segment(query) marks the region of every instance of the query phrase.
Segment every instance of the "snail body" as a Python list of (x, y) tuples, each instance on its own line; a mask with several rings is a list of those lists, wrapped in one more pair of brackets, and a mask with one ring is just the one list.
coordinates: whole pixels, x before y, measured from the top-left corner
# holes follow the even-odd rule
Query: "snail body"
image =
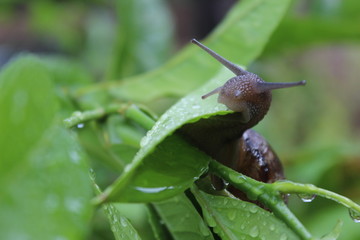
[[(277, 157), (259, 160), (254, 160), (257, 156), (253, 156), (249, 157), (249, 147), (244, 147), (246, 144), (251, 142), (250, 148), (256, 146), (262, 146), (262, 156), (270, 155), (276, 156), (266, 141), (259, 135), (252, 130), (246, 131), (253, 127), (264, 118), (270, 107), (272, 95), (271, 91), (275, 89), (304, 85), (305, 81), (290, 83), (269, 83), (264, 81), (257, 75), (247, 71), (225, 59), (193, 38), (192, 43), (197, 45), (234, 73), (236, 76), (228, 80), (225, 84), (202, 96), (202, 100), (212, 95), (218, 94), (218, 102), (225, 105), (235, 112), (225, 115), (214, 116), (207, 119), (200, 119), (198, 122), (184, 125), (180, 131), (189, 141), (214, 159), (233, 169), (265, 182), (271, 182), (275, 180), (283, 178), (283, 176), (281, 164)], [(271, 167), (264, 168), (259, 165), (264, 164)], [(240, 157), (247, 154), (248, 158)], [(265, 151), (271, 151), (268, 155)]]

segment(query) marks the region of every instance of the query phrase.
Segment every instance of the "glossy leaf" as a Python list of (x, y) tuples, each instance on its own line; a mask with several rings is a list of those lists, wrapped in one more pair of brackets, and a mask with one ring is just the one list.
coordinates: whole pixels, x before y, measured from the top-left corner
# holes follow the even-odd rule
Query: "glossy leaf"
[(213, 228), (215, 233), (216, 233), (220, 236), (222, 240), (253, 239), (293, 239), (291, 240), (299, 239), (297, 235), (292, 232), (288, 227), (271, 213), (261, 208), (254, 204), (236, 199), (221, 196), (209, 195), (193, 187), (192, 191), (200, 205), (201, 205), (204, 216), (209, 226)]
[(209, 117), (212, 115), (232, 113), (228, 111), (224, 105), (216, 104), (216, 98), (210, 98), (205, 101), (201, 100), (200, 96), (217, 86), (221, 84), (229, 78), (230, 73), (223, 71), (207, 85), (184, 98), (171, 108), (157, 121), (155, 125), (141, 141), (141, 148), (135, 157), (132, 163), (127, 166), (120, 178), (105, 191), (102, 198), (113, 201), (151, 201), (160, 200), (174, 195), (188, 188), (196, 179), (202, 175), (207, 168), (207, 164), (208, 156), (193, 147), (177, 134), (170, 135), (186, 123), (194, 122), (201, 118)]
[[(93, 95), (99, 95), (109, 93), (116, 98), (136, 101), (141, 102), (147, 102), (156, 98), (167, 96), (182, 96), (192, 91), (206, 82), (214, 76), (221, 69), (220, 64), (203, 52), (197, 46), (187, 46), (182, 52), (162, 67), (146, 74), (123, 80), (122, 82), (108, 82), (98, 86), (80, 89), (77, 94), (82, 104), (88, 104), (87, 101)], [(270, 35), (280, 20), (286, 9), (290, 1), (288, 0), (244, 0), (235, 5), (229, 13), (226, 18), (210, 36), (205, 43), (211, 48), (228, 59), (236, 63), (246, 66), (260, 54)]]
[[(233, 75), (224, 70), (217, 72), (216, 76), (207, 84), (181, 100), (161, 117), (154, 127), (141, 142), (141, 148), (131, 164), (127, 167), (118, 180), (105, 191), (98, 201), (151, 201), (160, 200), (175, 195), (189, 187), (206, 169), (208, 156), (194, 148), (189, 148), (190, 145), (177, 135), (169, 136), (186, 123), (194, 122), (201, 118), (206, 118), (213, 115), (229, 113), (223, 105), (217, 104), (215, 96), (202, 102), (200, 96), (220, 86)], [(228, 17), (226, 21), (220, 26), (215, 35), (225, 29), (234, 25), (245, 31), (249, 30), (245, 43), (247, 49), (242, 56), (243, 62), (247, 63), (255, 57), (265, 43), (264, 38), (260, 33), (269, 34), (274, 28), (286, 6), (287, 0), (267, 2), (260, 1), (242, 1)], [(184, 59), (176, 64), (183, 73), (213, 73), (209, 76), (214, 75), (221, 65), (204, 52), (198, 54), (189, 53), (195, 62), (188, 62)], [(144, 77), (146, 84), (135, 85), (145, 87), (143, 90), (134, 86), (133, 90), (147, 98), (162, 87), (146, 85), (158, 79), (151, 80)], [(179, 89), (176, 83), (184, 84), (184, 79), (189, 80), (183, 77), (182, 81), (171, 81), (171, 89)], [(167, 79), (159, 79), (160, 86), (166, 86)], [(239, 25), (229, 24), (240, 19), (244, 20)], [(115, 89), (116, 92), (129, 90), (123, 85), (121, 89)], [(257, 27), (261, 27), (263, 31), (253, 31)], [(171, 76), (167, 73), (163, 72), (164, 76)], [(209, 66), (204, 66), (203, 63), (209, 63)], [(191, 68), (183, 69), (184, 65)], [(202, 57), (206, 61), (199, 61)], [(261, 24), (266, 19), (267, 23)], [(252, 45), (255, 41), (258, 45)], [(250, 23), (251, 32), (248, 27)], [(273, 13), (269, 8), (274, 9)], [(136, 99), (135, 95), (131, 98)]]
[(34, 57), (26, 56), (10, 63), (1, 75), (0, 80), (0, 108), (1, 148), (0, 181), (2, 188), (0, 202), (0, 239), (76, 239), (83, 238), (88, 232), (87, 226), (91, 213), (92, 208), (90, 204), (91, 190), (84, 156), (74, 136), (67, 130), (61, 127), (61, 120), (56, 114), (59, 105), (57, 101), (53, 84), (46, 68)]
[(158, 203), (154, 203), (155, 208), (163, 220), (165, 225), (167, 226), (174, 239), (179, 240), (199, 240), (203, 239), (210, 240), (214, 239), (210, 230), (206, 225), (195, 208), (191, 201), (187, 198), (185, 194), (179, 194), (179, 195)]

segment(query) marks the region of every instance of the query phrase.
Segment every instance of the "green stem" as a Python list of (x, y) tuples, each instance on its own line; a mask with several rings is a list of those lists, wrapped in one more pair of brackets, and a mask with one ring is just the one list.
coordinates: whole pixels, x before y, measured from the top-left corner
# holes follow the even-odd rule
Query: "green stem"
[(68, 118), (64, 120), (64, 123), (67, 128), (70, 128), (78, 125), (88, 121), (99, 119), (107, 115), (115, 113), (123, 113), (128, 107), (129, 109), (129, 104), (118, 104), (114, 105), (111, 105), (107, 107), (91, 110), (82, 112), (78, 111), (74, 112), (71, 117)]
[(125, 113), (125, 116), (128, 118), (133, 120), (139, 124), (147, 130), (149, 130), (154, 126), (155, 122), (152, 118), (147, 115), (142, 111), (135, 105), (130, 106)]
[(73, 113), (72, 116), (64, 120), (64, 123), (67, 128), (70, 128), (86, 122), (88, 121), (95, 120), (102, 118), (110, 114), (118, 113), (124, 115), (128, 118), (136, 122), (149, 131), (155, 123), (155, 121), (136, 106), (135, 105), (126, 103), (127, 104), (117, 104), (111, 105), (107, 107), (82, 112), (78, 111)]
[(269, 187), (271, 184), (262, 183), (235, 171), (221, 164), (214, 160), (211, 160), (209, 166), (213, 173), (224, 179), (237, 188), (242, 191), (246, 193), (248, 197), (252, 200), (259, 200), (272, 210), (275, 215), (283, 221), (295, 232), (303, 239), (310, 240), (308, 239), (313, 239), (311, 235), (297, 218), (293, 214), (287, 207), (283, 201), (279, 192)]
[(360, 206), (348, 198), (340, 195), (336, 193), (320, 188), (317, 187), (311, 184), (304, 184), (296, 183), (289, 181), (280, 181), (272, 184), (271, 183), (271, 188), (274, 190), (279, 191), (283, 193), (289, 193), (302, 194), (315, 195), (319, 196), (335, 201), (340, 204), (344, 205), (345, 207), (353, 209), (359, 212), (360, 212)]

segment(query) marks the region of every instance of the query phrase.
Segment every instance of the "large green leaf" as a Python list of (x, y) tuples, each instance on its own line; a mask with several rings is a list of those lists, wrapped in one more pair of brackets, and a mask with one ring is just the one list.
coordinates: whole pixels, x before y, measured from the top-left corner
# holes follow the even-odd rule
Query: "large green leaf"
[[(162, 67), (149, 73), (124, 80), (120, 82), (109, 82), (99, 85), (87, 88), (80, 89), (77, 95), (82, 105), (88, 105), (92, 95), (96, 96), (110, 94), (115, 98), (143, 102), (166, 96), (182, 96), (205, 83), (219, 71), (220, 65), (209, 56), (201, 52), (202, 50), (194, 46), (188, 46), (177, 56)], [(271, 34), (283, 15), (289, 3), (289, 0), (244, 0), (235, 5), (222, 23), (210, 36), (206, 42), (208, 46), (233, 62), (243, 65), (247, 65), (259, 55)]]
[(49, 75), (36, 58), (30, 57), (26, 57), (15, 62), (4, 69), (0, 77), (0, 133), (0, 145), (2, 148), (0, 152), (0, 158), (2, 162), (0, 170), (0, 178), (5, 177), (19, 164), (24, 161), (26, 156), (41, 138), (45, 130), (50, 127), (54, 119), (54, 115), (58, 109), (58, 105), (56, 97), (53, 93), (53, 86)]
[(90, 204), (91, 190), (84, 156), (73, 135), (61, 126), (61, 120), (57, 114), (59, 104), (55, 94), (55, 89), (47, 70), (36, 58), (28, 56), (12, 62), (3, 72), (0, 77), (0, 127), (1, 131), (0, 138), (1, 153), (0, 176), (1, 191), (0, 206), (0, 239), (78, 239), (84, 237), (88, 231), (87, 226), (91, 213), (92, 208)]
[[(120, 177), (114, 184), (110, 186), (98, 200), (101, 201), (129, 201), (142, 202), (160, 200), (175, 195), (189, 187), (206, 169), (208, 157), (203, 153), (192, 147), (187, 143), (178, 135), (170, 135), (186, 123), (196, 122), (201, 118), (207, 118), (214, 115), (229, 113), (225, 106), (217, 104), (215, 97), (202, 101), (200, 96), (221, 85), (232, 76), (228, 71), (222, 70), (207, 84), (181, 100), (162, 116), (153, 128), (141, 142), (141, 149), (135, 157), (132, 163), (128, 166)], [(256, 1), (252, 2), (244, 1), (242, 7), (237, 10), (246, 15), (244, 26), (255, 19), (263, 21), (267, 15), (272, 15), (275, 13), (263, 8), (270, 7), (266, 4), (258, 5), (260, 1)], [(284, 10), (284, 3), (288, 1), (273, 1), (270, 9), (275, 8), (277, 13), (279, 8)], [(135, 91), (140, 91), (142, 96), (151, 95), (153, 91), (150, 87), (145, 91), (138, 89)], [(214, 69), (211, 66), (210, 69), (201, 68), (201, 70), (189, 69), (192, 72), (207, 72)], [(259, 42), (257, 48), (253, 47), (251, 52), (254, 53), (263, 47)], [(268, 24), (267, 32), (273, 30), (274, 25)], [(245, 62), (251, 59), (250, 54), (243, 57)], [(229, 19), (236, 22), (238, 18), (233, 19), (235, 15), (230, 14)], [(212, 59), (210, 60), (216, 63), (215, 72), (221, 66)], [(192, 68), (201, 65), (199, 62), (194, 62)], [(199, 55), (192, 55), (196, 59), (204, 54), (199, 52)], [(257, 39), (265, 36), (257, 36), (254, 32), (252, 36)], [(161, 85), (166, 85), (166, 80), (162, 79)], [(177, 62), (181, 67), (184, 63)], [(177, 89), (177, 85), (172, 87)], [(229, 24), (225, 21), (224, 25)]]
[(214, 239), (212, 234), (210, 230), (206, 225), (195, 208), (191, 201), (187, 198), (185, 194), (180, 194), (176, 196), (161, 202), (155, 203), (153, 204), (156, 210), (159, 214), (172, 235), (176, 240), (192, 240), (190, 239), (199, 240), (210, 240)]
[(201, 191), (194, 187), (192, 190), (197, 200), (201, 206), (205, 218), (209, 226), (213, 228), (216, 233), (220, 236), (222, 240), (253, 239), (267, 239), (271, 240), (276, 239), (290, 239), (294, 240), (299, 239), (297, 235), (288, 228), (285, 223), (276, 218), (273, 214), (251, 203), (228, 197), (210, 195)]
[(101, 198), (114, 201), (129, 201), (142, 202), (159, 200), (167, 198), (187, 189), (197, 179), (202, 175), (207, 168), (208, 156), (190, 145), (180, 135), (176, 134), (170, 135), (186, 123), (196, 122), (199, 118), (205, 118), (214, 115), (232, 113), (232, 111), (227, 111), (224, 105), (216, 104), (216, 98), (210, 98), (205, 101), (201, 100), (200, 96), (212, 89), (224, 83), (231, 75), (228, 71), (223, 69), (210, 83), (194, 92), (181, 100), (164, 114), (154, 126), (141, 141), (141, 148), (130, 165), (128, 165), (119, 179), (106, 190)]

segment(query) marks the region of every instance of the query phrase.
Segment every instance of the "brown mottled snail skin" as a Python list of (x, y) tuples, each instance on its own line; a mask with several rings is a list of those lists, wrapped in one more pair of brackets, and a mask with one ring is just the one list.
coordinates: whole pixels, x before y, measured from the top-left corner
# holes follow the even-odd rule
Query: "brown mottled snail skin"
[[(237, 157), (236, 164), (234, 170), (251, 177), (256, 180), (261, 181), (266, 183), (270, 183), (274, 182), (278, 180), (285, 179), (283, 171), (282, 165), (278, 157), (272, 148), (266, 140), (262, 136), (252, 129), (247, 129), (244, 133), (240, 139), (238, 147), (239, 147), (239, 154)], [(244, 200), (248, 200), (243, 192), (230, 185), (229, 184), (227, 190), (237, 197)], [(261, 203), (255, 202), (256, 203), (261, 206)], [(284, 200), (286, 200), (286, 196), (284, 196)]]
[[(225, 59), (193, 38), (192, 42), (203, 49), (235, 74), (236, 76), (227, 81), (224, 85), (201, 97), (204, 99), (214, 94), (219, 93), (218, 102), (226, 105), (229, 109), (234, 111), (234, 113), (211, 117), (207, 119), (202, 119), (195, 123), (187, 124), (179, 131), (193, 144), (216, 160), (231, 168), (263, 182), (272, 182), (283, 178), (282, 167), (280, 162), (271, 148), (261, 136), (254, 131), (248, 130), (257, 124), (266, 114), (270, 106), (271, 100), (271, 90), (296, 86), (305, 84), (305, 81), (290, 83), (270, 83), (263, 81), (260, 77), (253, 73), (247, 71)], [(215, 186), (220, 184), (215, 182)]]

